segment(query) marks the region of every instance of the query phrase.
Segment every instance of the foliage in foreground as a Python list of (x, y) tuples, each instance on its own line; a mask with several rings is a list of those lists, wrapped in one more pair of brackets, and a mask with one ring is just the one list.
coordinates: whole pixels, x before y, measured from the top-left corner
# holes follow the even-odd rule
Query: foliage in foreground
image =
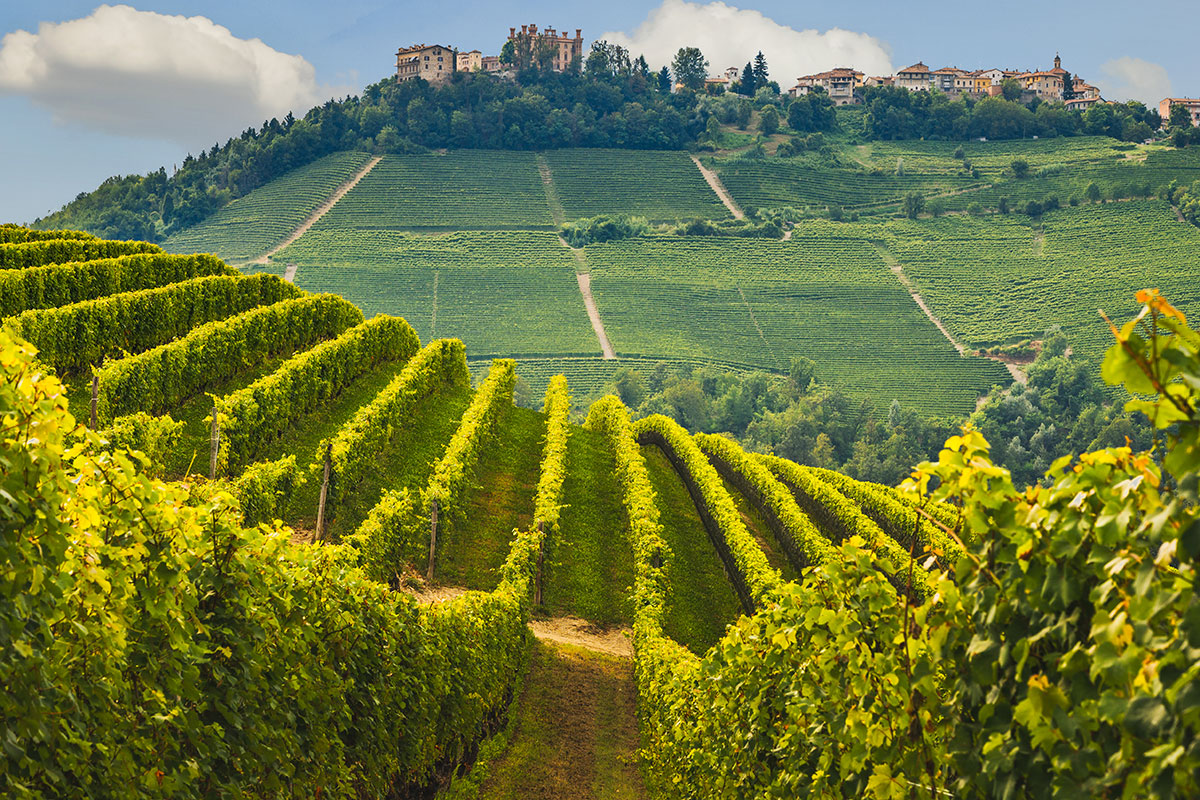
[[(292, 546), (286, 528), (241, 528), (242, 511), (228, 492), (190, 494), (187, 486), (157, 482), (143, 475), (125, 452), (109, 453), (69, 415), (60, 383), (42, 372), (32, 348), (0, 330), (0, 490), (8, 500), (0, 510), (0, 701), (6, 744), (0, 766), (0, 794), (6, 797), (379, 797), (429, 783), (439, 767), (456, 762), (490, 715), (510, 696), (526, 650), (529, 588), (540, 534), (518, 533), (496, 592), (469, 594), (428, 607), (364, 577), (359, 550), (343, 546)], [(263, 492), (296, 470), (283, 461), (257, 474)]]
[(839, 558), (808, 570), (802, 582), (783, 585), (763, 612), (741, 621), (706, 657), (698, 661), (661, 634), (662, 552), (656, 521), (618, 415), (594, 407), (588, 424), (608, 418), (639, 563), (635, 597), (641, 610), (635, 628), (639, 697), (650, 777), (666, 795), (688, 797), (940, 797), (1076, 797), (1195, 796), (1200, 789), (1200, 619), (1195, 564), (1200, 551), (1197, 475), (1200, 471), (1200, 334), (1188, 329), (1182, 314), (1148, 291), (1142, 314), (1122, 329), (1105, 362), (1105, 376), (1137, 395), (1158, 397), (1129, 403), (1168, 433), (1161, 470), (1151, 455), (1120, 446), (1054, 462), (1047, 485), (1018, 490), (1007, 471), (991, 464), (986, 439), (970, 427), (948, 441), (937, 462), (919, 465), (909, 488), (930, 501), (950, 501), (962, 505), (958, 538), (967, 542), (952, 579), (932, 572), (930, 598), (918, 604), (895, 591), (885, 573), (922, 568), (881, 558), (855, 536), (841, 545)]

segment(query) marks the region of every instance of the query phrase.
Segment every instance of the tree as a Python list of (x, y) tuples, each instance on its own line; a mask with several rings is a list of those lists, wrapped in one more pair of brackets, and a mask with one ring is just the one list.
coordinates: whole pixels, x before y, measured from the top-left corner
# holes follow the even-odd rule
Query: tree
[(925, 199), (923, 195), (914, 192), (906, 194), (903, 201), (903, 214), (910, 219), (915, 219), (924, 211), (925, 205)]
[(657, 87), (660, 93), (666, 94), (670, 94), (672, 90), (672, 83), (671, 74), (669, 68), (664, 65), (659, 72), (657, 80), (658, 82)]
[(1003, 98), (1010, 101), (1018, 101), (1021, 97), (1023, 90), (1019, 83), (1014, 78), (1005, 78), (1001, 84), (1001, 90)]
[(1101, 199), (1101, 191), (1099, 187), (1095, 182), (1090, 182), (1085, 191), (1085, 195), (1090, 202), (1095, 203), (1099, 202)]
[(1013, 161), (1011, 165), (1014, 174), (1019, 180), (1027, 177), (1029, 173), (1029, 164), (1025, 159), (1019, 158)]
[(672, 62), (672, 71), (677, 81), (686, 88), (693, 90), (699, 90), (703, 85), (708, 73), (709, 63), (698, 48), (692, 47), (685, 47), (678, 50)]
[(747, 62), (743, 70), (741, 78), (738, 85), (737, 93), (747, 96), (753, 96), (756, 88), (756, 80), (751, 63)]
[(767, 63), (764, 55), (761, 50), (756, 55), (753, 64), (753, 73), (756, 87), (760, 87), (764, 86), (768, 83), (769, 77)]
[(760, 130), (764, 135), (769, 136), (773, 134), (778, 130), (780, 123), (780, 118), (778, 112), (773, 105), (768, 105), (762, 109), (760, 120)]
[(1185, 129), (1192, 126), (1192, 122), (1187, 107), (1181, 104), (1172, 104), (1170, 107), (1167, 126), (1168, 130)]

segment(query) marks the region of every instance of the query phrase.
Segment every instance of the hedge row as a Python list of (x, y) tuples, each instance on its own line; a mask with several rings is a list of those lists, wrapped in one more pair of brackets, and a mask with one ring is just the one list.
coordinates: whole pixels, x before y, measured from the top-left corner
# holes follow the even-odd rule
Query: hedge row
[(87, 261), (48, 265), (19, 270), (0, 271), (0, 317), (12, 316), (30, 309), (52, 308), (110, 295), (158, 287), (209, 275), (238, 275), (238, 271), (212, 255), (174, 255), (157, 253), (131, 255)]
[(922, 567), (915, 565), (909, 570), (910, 562), (915, 556), (882, 531), (876, 523), (862, 512), (860, 508), (834, 488), (804, 468), (794, 463), (774, 456), (754, 455), (757, 459), (791, 489), (800, 504), (812, 517), (830, 540), (839, 543), (854, 536), (859, 537), (880, 556), (880, 564), (892, 566), (891, 579), (896, 588), (908, 592), (911, 571), (911, 590), (918, 598), (929, 596), (929, 578)]
[(278, 518), (305, 481), (304, 471), (297, 465), (294, 454), (275, 461), (259, 462), (248, 467), (233, 482), (233, 491), (243, 512), (242, 524), (248, 526), (269, 523)]
[[(911, 550), (918, 555), (933, 555), (941, 570), (951, 571), (963, 553), (962, 548), (940, 528), (918, 513), (913, 505), (900, 502), (882, 486), (855, 480), (839, 473), (819, 468), (803, 467), (860, 506), (861, 510), (904, 549)], [(917, 545), (914, 550), (914, 532)]]
[(719, 473), (743, 492), (762, 512), (792, 564), (798, 572), (809, 566), (827, 563), (836, 558), (836, 552), (828, 540), (799, 507), (794, 496), (764, 465), (750, 457), (737, 443), (723, 436), (703, 434), (697, 434), (694, 439)]
[(180, 404), (209, 386), (230, 378), (277, 355), (306, 349), (363, 321), (362, 313), (352, 304), (337, 295), (325, 294), (307, 296), (253, 309), (237, 316), (202, 325), (181, 338), (142, 353), (108, 363), (96, 372), (99, 381), (98, 418), (104, 421), (140, 409), (156, 413)]
[(558, 375), (550, 379), (545, 396), (543, 411), (547, 419), (547, 430), (535, 503), (534, 521), (553, 531), (558, 529), (560, 511), (563, 505), (563, 487), (566, 471), (567, 449), (571, 426), (569, 419), (570, 397), (566, 376)]
[(640, 751), (645, 762), (648, 788), (660, 795), (680, 794), (680, 755), (675, 746), (683, 729), (694, 724), (702, 710), (696, 702), (701, 660), (684, 647), (663, 634), (663, 626), (671, 560), (670, 550), (663, 538), (659, 512), (643, 456), (635, 438), (627, 409), (611, 394), (592, 404), (584, 427), (603, 434), (613, 455), (627, 517), (629, 542), (633, 550), (635, 577), (632, 596), (635, 612), (633, 634), (638, 710), (643, 746)]
[(746, 527), (720, 476), (689, 434), (675, 421), (662, 415), (653, 415), (633, 423), (633, 429), (639, 443), (650, 443), (660, 447), (670, 460), (687, 487), (714, 544), (723, 561), (745, 609), (749, 613), (767, 601), (771, 592), (783, 582), (780, 573), (771, 566), (762, 549)]
[(40, 371), (27, 345), (17, 355), (10, 335), (0, 330), (0, 415), (16, 423), (0, 430), (0, 450), (12, 468), (0, 471), (0, 492), (24, 513), (10, 516), (0, 547), (6, 565), (0, 597), (0, 708), (9, 733), (0, 761), (0, 796), (72, 799), (116, 795), (129, 798), (292, 797), (342, 798), (420, 796), (438, 772), (459, 759), (513, 693), (527, 649), (528, 580), (536, 551), (522, 535), (505, 565), (500, 589), (490, 594), (472, 593), (429, 607), (365, 577), (348, 547), (292, 545), (286, 529), (242, 526), (238, 505), (227, 491), (195, 504), (184, 485), (147, 480), (123, 454), (69, 451), (64, 440), (71, 427), (60, 382)]
[(351, 420), (340, 429), (331, 442), (322, 445), (317, 457), (322, 458), (328, 445), (332, 464), (326, 514), (332, 516), (334, 511), (375, 467), (378, 456), (392, 440), (396, 430), (411, 423), (412, 414), (419, 401), (441, 388), (451, 386), (470, 387), (470, 376), (465, 357), (465, 350), (461, 341), (443, 339), (432, 342), (418, 352), (398, 375), (368, 404), (359, 409)]
[(10, 223), (2, 223), (0, 227), (0, 244), (15, 244), (52, 239), (78, 239), (82, 240), (95, 239), (93, 235), (82, 231), (62, 230), (55, 230), (41, 231)]
[(120, 294), (51, 309), (30, 310), (8, 320), (5, 324), (13, 333), (36, 346), (43, 364), (52, 366), (62, 374), (83, 374), (93, 365), (99, 365), (105, 357), (119, 357), (123, 352), (136, 353), (170, 342), (200, 325), (265, 305), (300, 296), (300, 291), (276, 276), (258, 274), (249, 276), (220, 275), (197, 278), (158, 288)]
[(15, 269), (59, 263), (95, 260), (139, 253), (160, 253), (165, 252), (159, 246), (146, 242), (67, 238), (8, 244), (0, 244), (0, 269)]
[(487, 377), (480, 385), (441, 457), (434, 463), (428, 484), (422, 493), (422, 504), (427, 513), (437, 502), (439, 514), (447, 518), (460, 517), (463, 511), (462, 502), (465, 491), (471, 483), (480, 454), (485, 445), (494, 439), (496, 428), (502, 414), (512, 406), (512, 397), (515, 384), (515, 362), (510, 359), (495, 359)]
[(154, 477), (161, 477), (168, 456), (179, 442), (185, 423), (181, 421), (177, 422), (168, 415), (155, 416), (143, 411), (116, 418), (107, 428), (96, 432), (98, 437), (108, 450), (127, 450), (142, 453), (140, 467), (143, 472)]
[[(343, 332), (340, 336), (297, 355), (282, 364), (279, 369), (248, 386), (218, 400), (216, 410), (221, 431), (218, 467), (231, 474), (249, 462), (263, 448), (316, 408), (337, 396), (355, 379), (383, 364), (407, 361), (420, 347), (419, 338), (408, 323), (400, 318), (381, 315)], [(339, 325), (361, 319), (361, 313), (346, 301), (325, 295)]]

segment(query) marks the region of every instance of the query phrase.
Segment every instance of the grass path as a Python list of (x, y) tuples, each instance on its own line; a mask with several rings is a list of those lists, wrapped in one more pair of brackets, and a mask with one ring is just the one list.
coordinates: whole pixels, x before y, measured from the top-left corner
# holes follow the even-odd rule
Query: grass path
[(659, 507), (665, 537), (673, 555), (664, 626), (666, 634), (699, 655), (703, 654), (725, 633), (726, 627), (741, 615), (742, 607), (725, 573), (723, 563), (711, 542), (686, 487), (663, 452), (655, 445), (644, 445), (641, 449), (645, 458)]
[(547, 548), (543, 600), (545, 611), (552, 616), (577, 616), (602, 627), (633, 624), (628, 597), (633, 580), (633, 556), (624, 531), (625, 515), (619, 486), (615, 477), (615, 462), (601, 434), (573, 426), (568, 440), (566, 474), (564, 482), (564, 507), (561, 512), (558, 535), (550, 539)]
[(639, 800), (647, 797), (635, 759), (639, 742), (631, 661), (577, 647), (534, 641), (524, 687), (510, 709), (511, 718), (504, 734), (507, 746), (491, 760), (481, 760), (463, 783), (448, 790), (444, 797), (492, 800)]
[(526, 528), (532, 524), (535, 498), (546, 426), (545, 415), (525, 408), (509, 407), (497, 426), (497, 438), (486, 445), (477, 468), (477, 486), (469, 492), (465, 504), (465, 516), (439, 528), (435, 578), (437, 584), (489, 591), (497, 586), (499, 569), (510, 552), (514, 528)]

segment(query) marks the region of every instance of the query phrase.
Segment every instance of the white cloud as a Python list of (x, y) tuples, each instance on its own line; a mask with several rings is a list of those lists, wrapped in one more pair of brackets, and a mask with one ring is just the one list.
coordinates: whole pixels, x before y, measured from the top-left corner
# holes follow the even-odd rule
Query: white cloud
[(870, 35), (835, 28), (824, 32), (809, 30), (799, 31), (776, 22), (757, 11), (736, 8), (723, 2), (713, 2), (703, 5), (682, 0), (664, 0), (633, 33), (611, 32), (599, 37), (629, 49), (632, 57), (643, 53), (653, 69), (669, 64), (680, 47), (697, 46), (710, 63), (709, 74), (720, 74), (729, 66), (743, 67), (760, 49), (767, 59), (770, 75), (785, 90), (794, 85), (796, 77), (841, 66), (853, 67), (870, 75), (887, 75), (893, 72), (888, 45)]
[(290, 110), (301, 116), (312, 105), (347, 90), (317, 85), (314, 67), (301, 56), (280, 53), (258, 39), (243, 40), (203, 16), (173, 16), (141, 11), (125, 5), (101, 5), (87, 17), (60, 23), (40, 23), (37, 33), (14, 31), (0, 40), (0, 92), (26, 96), (52, 113), (56, 121), (78, 123), (110, 133), (178, 142), (189, 147), (204, 147), (272, 117), (282, 117)]
[(1101, 77), (1095, 82), (1107, 100), (1123, 101), (1133, 99), (1155, 107), (1163, 98), (1172, 96), (1171, 82), (1165, 68), (1161, 65), (1133, 57), (1127, 56), (1105, 62), (1100, 68)]

